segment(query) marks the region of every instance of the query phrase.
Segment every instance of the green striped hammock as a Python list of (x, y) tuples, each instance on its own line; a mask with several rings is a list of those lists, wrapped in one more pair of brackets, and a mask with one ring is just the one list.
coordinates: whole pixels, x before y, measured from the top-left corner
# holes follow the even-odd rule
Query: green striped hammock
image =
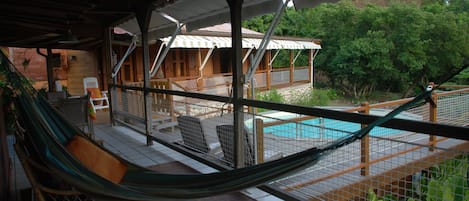
[(1, 68), (13, 88), (17, 89), (15, 101), (15, 105), (19, 112), (19, 122), (26, 131), (21, 135), (25, 140), (18, 140), (21, 145), (28, 149), (30, 153), (34, 151), (34, 159), (46, 165), (54, 175), (85, 194), (102, 199), (119, 200), (166, 200), (203, 197), (226, 193), (260, 185), (296, 172), (316, 164), (320, 159), (334, 150), (344, 146), (364, 137), (371, 129), (391, 119), (398, 114), (423, 101), (430, 96), (433, 89), (426, 90), (411, 101), (400, 106), (385, 116), (374, 121), (369, 126), (337, 140), (322, 147), (312, 148), (277, 160), (242, 168), (206, 174), (162, 174), (131, 163), (98, 146), (103, 151), (115, 157), (126, 166), (125, 174), (119, 183), (112, 182), (84, 166), (65, 146), (76, 136), (81, 136), (86, 139), (85, 134), (65, 120), (45, 99), (26, 82), (24, 77), (17, 72), (7, 58), (2, 53), (1, 58)]

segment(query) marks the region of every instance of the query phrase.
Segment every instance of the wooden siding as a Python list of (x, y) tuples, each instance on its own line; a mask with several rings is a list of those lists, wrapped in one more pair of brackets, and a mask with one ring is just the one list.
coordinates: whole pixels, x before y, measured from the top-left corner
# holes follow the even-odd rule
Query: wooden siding
[[(103, 88), (101, 80), (99, 78), (97, 70), (98, 68), (98, 63), (96, 58), (96, 54), (93, 52), (73, 50), (68, 50), (69, 66), (68, 75), (68, 90), (71, 95), (84, 95), (83, 78), (90, 76), (98, 77), (99, 83), (100, 88)], [(75, 59), (69, 59), (73, 57)]]

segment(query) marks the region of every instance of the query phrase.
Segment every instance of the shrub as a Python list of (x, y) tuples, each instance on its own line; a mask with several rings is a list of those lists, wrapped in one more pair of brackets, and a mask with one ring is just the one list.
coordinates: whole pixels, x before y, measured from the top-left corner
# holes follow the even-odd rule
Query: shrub
[(271, 102), (282, 103), (284, 102), (284, 98), (283, 98), (282, 94), (280, 94), (275, 88), (268, 91), (261, 93), (257, 93), (256, 99), (258, 100)]
[(291, 98), (291, 104), (301, 105), (308, 106), (324, 106), (328, 105), (331, 100), (337, 99), (338, 96), (335, 90), (329, 89), (311, 89), (309, 90), (302, 92), (304, 93), (299, 93)]
[[(284, 97), (274, 88), (270, 90), (265, 92), (258, 92), (256, 95), (256, 99), (259, 100), (263, 101), (280, 103), (284, 103), (285, 101)], [(260, 108), (258, 108), (258, 112), (261, 112), (268, 111), (268, 109)]]

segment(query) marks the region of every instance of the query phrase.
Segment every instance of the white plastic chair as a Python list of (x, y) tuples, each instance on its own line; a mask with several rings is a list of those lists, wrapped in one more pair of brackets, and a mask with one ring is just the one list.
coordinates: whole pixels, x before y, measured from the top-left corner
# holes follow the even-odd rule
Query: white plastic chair
[(96, 110), (106, 109), (109, 108), (109, 101), (107, 95), (107, 91), (100, 91), (99, 88), (98, 81), (96, 77), (86, 77), (83, 79), (84, 89), (84, 94), (87, 96), (89, 92), (91, 92), (90, 97), (90, 102), (94, 113), (96, 113)]

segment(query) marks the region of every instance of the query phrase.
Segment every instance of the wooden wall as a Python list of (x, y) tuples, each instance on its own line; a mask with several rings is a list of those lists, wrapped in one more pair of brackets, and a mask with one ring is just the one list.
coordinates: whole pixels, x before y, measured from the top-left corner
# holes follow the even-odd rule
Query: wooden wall
[(90, 76), (97, 77), (99, 81), (100, 88), (102, 89), (102, 81), (98, 78), (102, 77), (98, 73), (98, 64), (96, 54), (95, 52), (84, 51), (72, 50), (68, 50), (68, 60), (69, 58), (68, 64), (69, 64), (67, 84), (68, 90), (71, 95), (83, 95), (84, 93), (83, 78)]
[[(66, 50), (57, 50), (53, 49), (52, 54), (61, 53), (61, 66), (54, 66), (53, 70), (54, 72), (54, 79), (60, 81), (62, 85), (67, 87), (68, 91), (71, 95), (84, 95), (83, 82), (83, 78), (89, 76), (100, 77), (96, 53), (92, 51)], [(35, 48), (10, 48), (11, 58), (17, 69), (24, 75), (33, 81), (34, 87), (38, 89), (43, 88), (48, 89), (46, 63), (46, 58), (43, 56), (38, 54)], [(48, 52), (44, 49), (40, 49), (41, 53), (45, 54)]]

